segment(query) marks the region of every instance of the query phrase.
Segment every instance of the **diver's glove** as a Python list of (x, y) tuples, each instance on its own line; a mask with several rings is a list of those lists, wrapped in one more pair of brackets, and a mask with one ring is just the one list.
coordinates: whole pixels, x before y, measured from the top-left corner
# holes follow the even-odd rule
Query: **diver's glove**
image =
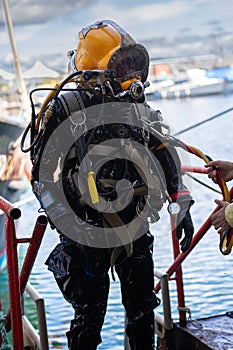
[(183, 232), (184, 233), (184, 237), (181, 241), (180, 243), (181, 251), (184, 252), (189, 249), (193, 237), (194, 231), (194, 227), (191, 216), (190, 211), (190, 207), (194, 204), (194, 200), (192, 200), (188, 192), (189, 191), (183, 191), (185, 192), (178, 193), (172, 196), (171, 196), (174, 202), (172, 203), (176, 203), (177, 207), (177, 212), (173, 213), (170, 214), (174, 214), (176, 217), (176, 236), (179, 241), (182, 237)]
[(183, 214), (181, 209), (180, 213), (177, 216), (177, 222), (176, 235), (178, 240), (180, 240), (182, 236), (182, 232), (184, 232), (184, 237), (181, 241), (180, 244), (182, 252), (185, 252), (190, 246), (193, 236), (194, 232), (194, 228), (191, 216), (189, 210), (189, 209), (184, 213), (183, 211)]

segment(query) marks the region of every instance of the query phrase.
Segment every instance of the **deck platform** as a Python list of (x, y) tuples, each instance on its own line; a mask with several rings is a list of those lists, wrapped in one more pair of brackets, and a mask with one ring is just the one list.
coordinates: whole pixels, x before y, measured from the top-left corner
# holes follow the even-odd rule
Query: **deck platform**
[(164, 339), (158, 339), (157, 350), (233, 350), (233, 312), (228, 312), (227, 314), (221, 315), (200, 319), (196, 322), (188, 322), (187, 327), (182, 327), (177, 324), (174, 324), (174, 329), (171, 331), (167, 331)]

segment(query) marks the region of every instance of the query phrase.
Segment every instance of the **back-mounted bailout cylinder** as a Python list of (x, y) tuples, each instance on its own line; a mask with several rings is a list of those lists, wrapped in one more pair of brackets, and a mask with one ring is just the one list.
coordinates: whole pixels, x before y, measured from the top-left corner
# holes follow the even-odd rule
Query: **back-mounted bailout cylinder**
[(107, 20), (99, 21), (83, 29), (79, 33), (79, 41), (76, 52), (75, 50), (71, 56), (69, 67), (70, 73), (79, 70), (97, 70), (114, 69), (116, 73), (116, 78), (121, 84), (123, 90), (125, 90), (135, 81), (140, 80), (141, 82), (145, 82), (148, 76), (149, 56), (145, 47), (135, 41), (126, 31), (113, 21)]

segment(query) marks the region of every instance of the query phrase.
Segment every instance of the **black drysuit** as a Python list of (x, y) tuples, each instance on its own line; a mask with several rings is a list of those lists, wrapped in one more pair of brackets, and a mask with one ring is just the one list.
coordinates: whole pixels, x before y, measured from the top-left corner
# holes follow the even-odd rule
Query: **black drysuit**
[[(77, 143), (73, 143), (67, 154), (63, 149), (65, 141), (73, 137), (72, 128), (64, 125), (64, 133), (54, 137), (53, 142), (49, 144), (50, 135), (69, 117), (63, 102), (58, 98), (54, 107), (53, 114), (48, 123), (41, 141), (36, 148), (32, 173), (32, 183), (35, 193), (45, 209), (51, 224), (59, 231), (61, 243), (57, 245), (46, 261), (49, 269), (53, 272), (58, 285), (66, 300), (71, 303), (75, 311), (75, 316), (67, 333), (69, 350), (94, 350), (101, 341), (100, 335), (106, 311), (109, 288), (109, 272), (112, 262), (113, 247), (96, 247), (89, 243), (91, 239), (87, 238), (87, 244), (83, 244), (68, 235), (66, 229), (61, 230), (61, 225), (68, 228), (70, 224), (67, 208), (63, 210), (63, 199), (59, 199), (60, 192), (64, 191), (66, 199), (76, 217), (76, 226), (72, 229), (77, 231), (77, 235), (84, 235), (82, 222), (87, 222), (93, 228), (84, 234), (89, 237), (96, 229), (105, 226), (102, 213), (80, 202), (81, 195), (74, 178), (81, 161)], [(154, 285), (152, 251), (154, 237), (150, 234), (148, 220), (144, 219), (140, 227), (140, 234), (129, 244), (130, 252), (125, 249), (119, 250), (114, 259), (114, 266), (121, 284), (122, 302), (126, 310), (127, 322), (126, 332), (129, 337), (131, 349), (138, 350), (154, 350), (154, 319), (153, 309), (160, 303), (153, 290)], [(119, 101), (127, 104), (122, 111), (123, 119), (119, 119), (121, 124), (109, 123), (106, 119), (95, 127), (95, 116), (82, 138), (83, 146), (81, 150), (85, 153), (88, 149), (84, 144), (98, 144), (105, 140), (113, 138), (135, 139), (139, 143), (151, 151), (160, 167), (161, 195), (153, 198), (151, 208), (152, 216), (158, 218), (158, 213), (165, 199), (165, 191), (171, 196), (183, 191), (182, 201), (189, 203), (191, 199), (182, 182), (179, 159), (175, 149), (163, 144), (163, 140), (155, 135), (144, 136), (144, 131), (134, 124), (135, 115), (131, 115), (126, 118), (124, 113), (139, 113), (134, 111), (137, 104), (146, 105), (144, 100), (136, 101), (127, 95)], [(115, 180), (126, 179), (140, 188), (144, 181), (133, 163), (118, 156), (114, 159), (106, 159), (96, 177), (97, 191), (109, 202), (117, 198), (113, 186), (101, 186), (101, 179)], [(139, 207), (145, 205), (144, 195), (134, 195), (125, 209), (118, 212), (121, 222), (127, 224), (137, 216)], [(113, 102), (117, 99), (110, 97), (105, 97), (104, 101), (102, 95), (81, 92), (82, 100), (86, 108)], [(162, 132), (156, 113), (147, 106), (149, 110), (150, 118), (154, 121), (158, 131)], [(41, 194), (47, 186), (52, 199), (46, 205), (42, 199)], [(58, 176), (61, 180), (59, 184), (54, 179), (54, 173), (58, 166), (58, 158), (62, 167)], [(77, 111), (81, 107), (77, 98)], [(92, 112), (87, 118), (92, 119)]]

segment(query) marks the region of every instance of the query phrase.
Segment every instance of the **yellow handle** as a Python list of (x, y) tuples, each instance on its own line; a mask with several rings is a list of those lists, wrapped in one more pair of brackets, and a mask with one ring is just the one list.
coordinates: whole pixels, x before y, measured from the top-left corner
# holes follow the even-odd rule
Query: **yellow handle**
[(87, 181), (88, 183), (88, 187), (91, 199), (93, 204), (95, 204), (99, 202), (99, 199), (97, 190), (94, 178), (94, 171), (89, 171)]

